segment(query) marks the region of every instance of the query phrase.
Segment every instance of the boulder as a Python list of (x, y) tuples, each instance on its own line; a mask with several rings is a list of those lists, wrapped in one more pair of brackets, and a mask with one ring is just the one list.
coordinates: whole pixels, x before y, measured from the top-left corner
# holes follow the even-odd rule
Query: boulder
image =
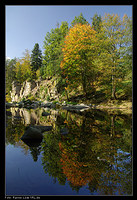
[(28, 139), (26, 140), (31, 139), (38, 139), (36, 140), (41, 139), (43, 138), (43, 137), (42, 133), (46, 131), (48, 131), (52, 130), (52, 126), (46, 126), (36, 125), (34, 126), (30, 126), (26, 127), (24, 134), (21, 138), (23, 140), (24, 140)]
[(44, 107), (49, 107), (50, 108), (53, 103), (51, 102), (47, 102), (49, 103), (45, 103)]
[(35, 109), (36, 108), (39, 106), (38, 103), (34, 103), (30, 106)]
[(43, 137), (41, 130), (38, 129), (34, 127), (30, 127), (28, 128), (26, 129), (28, 130), (25, 130), (24, 134), (21, 138), (22, 140), (29, 139), (42, 139)]
[(77, 111), (75, 112), (80, 111), (81, 112), (90, 108), (90, 106), (82, 104), (83, 105), (70, 105), (64, 106), (61, 108), (67, 110), (72, 111)]
[(44, 111), (42, 112), (42, 116), (49, 116), (51, 114)]

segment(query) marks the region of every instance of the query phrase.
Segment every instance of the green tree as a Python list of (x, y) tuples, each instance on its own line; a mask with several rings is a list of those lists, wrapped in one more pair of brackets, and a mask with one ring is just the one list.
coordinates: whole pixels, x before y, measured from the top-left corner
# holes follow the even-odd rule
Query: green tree
[(101, 15), (97, 16), (99, 15), (95, 14), (92, 19), (92, 25), (93, 29), (97, 32), (100, 32), (102, 20), (101, 17)]
[(121, 84), (120, 91), (118, 92), (122, 91), (121, 94), (126, 98), (132, 98), (132, 22), (131, 18), (130, 18), (126, 15), (124, 15), (122, 20), (122, 24), (125, 30), (124, 35), (122, 39), (123, 44), (120, 51), (120, 54), (123, 59), (122, 66), (123, 71), (123, 75)]
[(5, 77), (6, 81), (5, 79), (6, 87), (6, 100), (9, 101), (10, 101), (10, 92), (12, 88), (12, 83), (15, 79), (16, 78), (15, 75), (15, 67), (17, 60), (16, 58), (12, 59), (7, 59), (5, 63)]
[(107, 66), (106, 70), (104, 71), (104, 75), (108, 77), (111, 82), (111, 97), (112, 99), (116, 99), (116, 90), (119, 86), (125, 75), (127, 70), (126, 71), (125, 60), (125, 55), (124, 57), (125, 48), (127, 51), (127, 39), (128, 37), (126, 27), (127, 22), (125, 20), (125, 26), (124, 23), (124, 17), (122, 20), (117, 14), (115, 15), (106, 14), (103, 19), (102, 24), (103, 28), (102, 29), (103, 34), (105, 35), (109, 42), (108, 41), (108, 46), (106, 46), (106, 54), (104, 54), (105, 60), (104, 65)]
[(31, 59), (31, 63), (33, 75), (34, 80), (36, 77), (36, 71), (41, 68), (42, 64), (42, 53), (39, 47), (39, 45), (37, 42), (34, 46), (34, 49), (32, 50)]
[(89, 24), (85, 18), (84, 17), (82, 13), (80, 13), (80, 14), (77, 18), (76, 15), (74, 19), (71, 23), (72, 27), (79, 23), (82, 24)]
[(62, 45), (64, 38), (66, 35), (68, 31), (68, 23), (66, 22), (62, 22), (60, 27), (54, 28), (56, 29), (51, 29), (51, 32), (48, 32), (46, 35), (44, 42), (44, 50), (45, 48), (44, 55), (43, 66), (41, 70), (42, 76), (44, 78), (46, 78), (48, 76), (52, 76), (61, 74), (60, 73), (60, 63), (62, 59), (62, 53), (61, 48), (62, 50)]

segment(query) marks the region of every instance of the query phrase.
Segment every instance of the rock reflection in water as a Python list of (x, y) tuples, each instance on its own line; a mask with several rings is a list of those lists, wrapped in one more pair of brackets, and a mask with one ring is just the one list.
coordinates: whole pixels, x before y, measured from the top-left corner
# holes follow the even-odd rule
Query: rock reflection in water
[[(78, 114), (60, 110), (49, 110), (45, 109), (28, 111), (25, 109), (11, 108), (12, 118), (12, 123), (8, 117), (6, 132), (6, 142), (19, 145), (23, 148), (28, 147), (35, 162), (37, 160), (40, 153), (42, 156), (42, 163), (44, 171), (54, 178), (54, 180), (58, 180), (59, 184), (65, 185), (67, 181), (73, 190), (79, 191), (82, 186), (87, 186), (88, 190), (93, 194), (113, 195), (132, 194), (132, 136), (131, 129), (132, 119), (130, 115), (114, 114), (107, 114), (107, 112), (98, 111), (88, 111)], [(28, 142), (22, 143), (20, 139), (24, 132), (25, 128), (28, 124), (35, 125), (33, 124), (40, 125), (51, 126), (54, 128), (48, 133), (43, 133), (43, 140), (36, 144)], [(42, 116), (43, 111), (51, 113), (49, 116)], [(21, 116), (20, 120), (18, 119), (18, 125), (13, 123), (17, 120), (16, 116)]]

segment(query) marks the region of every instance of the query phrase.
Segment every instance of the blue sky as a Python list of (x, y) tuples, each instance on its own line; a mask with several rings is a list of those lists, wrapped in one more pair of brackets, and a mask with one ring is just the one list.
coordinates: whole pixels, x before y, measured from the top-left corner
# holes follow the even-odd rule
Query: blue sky
[(125, 14), (132, 18), (132, 5), (125, 6), (121, 5), (115, 6), (83, 6), (85, 5), (79, 6), (54, 6), (6, 6), (6, 56), (12, 58), (16, 57), (21, 58), (25, 49), (29, 49), (31, 52), (34, 47), (35, 43), (39, 43), (41, 51), (44, 52), (43, 46), (43, 42), (47, 32), (50, 32), (51, 29), (56, 27), (57, 21), (60, 25), (62, 21), (66, 21), (70, 24), (75, 17), (75, 16), (79, 16), (81, 12), (88, 22), (91, 24), (92, 20), (91, 19), (96, 12), (99, 15), (104, 16), (105, 13), (116, 14), (120, 15), (121, 18)]

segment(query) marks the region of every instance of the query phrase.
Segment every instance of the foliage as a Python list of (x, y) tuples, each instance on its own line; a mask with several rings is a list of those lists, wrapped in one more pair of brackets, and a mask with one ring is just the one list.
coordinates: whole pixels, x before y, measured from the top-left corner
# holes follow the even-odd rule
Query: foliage
[[(102, 190), (108, 194), (115, 193), (115, 188), (122, 192), (126, 186), (130, 194), (130, 191), (128, 185), (124, 184), (126, 177), (127, 177), (129, 184), (131, 180), (131, 176), (128, 177), (128, 174), (131, 169), (131, 160), (128, 161), (128, 164), (124, 164), (126, 157), (123, 152), (127, 152), (131, 153), (131, 149), (132, 143), (130, 127), (131, 121), (130, 117), (122, 115), (119, 116), (114, 114), (110, 116), (103, 112), (92, 112), (82, 116), (72, 113), (61, 113), (58, 117), (56, 123), (56, 128), (55, 133), (47, 134), (44, 135), (44, 140), (42, 143), (42, 148), (43, 155), (42, 159), (43, 167), (46, 173), (53, 177), (58, 179), (58, 181), (63, 180), (62, 183), (64, 186), (66, 178), (68, 180), (71, 187), (77, 191), (83, 186), (88, 185), (91, 192), (98, 190)], [(66, 135), (61, 135), (59, 131), (61, 127), (65, 127), (70, 132)], [(111, 184), (106, 184), (106, 180), (111, 180)], [(124, 134), (126, 130), (127, 135)], [(114, 183), (117, 182), (118, 186)], [(124, 177), (123, 173), (126, 174)], [(117, 153), (120, 151), (122, 153)]]
[(34, 79), (38, 77), (40, 74), (41, 73), (37, 70), (41, 70), (40, 69), (42, 65), (42, 53), (40, 49), (39, 50), (39, 45), (37, 42), (34, 46), (34, 49), (32, 50), (31, 59), (31, 63), (33, 75)]
[(31, 61), (30, 54), (28, 50), (26, 49), (24, 53), (24, 57), (22, 59), (18, 59), (15, 66), (16, 79), (19, 83), (23, 83), (24, 81), (29, 80), (29, 81), (32, 80), (32, 72), (31, 63), (30, 63)]
[(76, 15), (74, 19), (71, 23), (72, 27), (79, 23), (82, 24), (89, 24), (85, 18), (84, 17), (82, 13), (80, 13), (80, 14), (77, 18)]
[(41, 72), (42, 78), (46, 78), (46, 77), (60, 74), (60, 63), (62, 58), (62, 54), (61, 50), (62, 46), (62, 42), (64, 38), (67, 33), (68, 29), (68, 23), (66, 22), (62, 22), (60, 27), (54, 28), (56, 29), (51, 29), (51, 32), (48, 32), (46, 35), (44, 42), (44, 50), (45, 48), (44, 55), (43, 66), (41, 70)]
[[(36, 162), (41, 151), (41, 160), (44, 171), (50, 175), (53, 179), (58, 181), (60, 185), (65, 185), (66, 181), (72, 189), (77, 191), (84, 185), (92, 193), (97, 191), (107, 195), (123, 193), (131, 194), (132, 186), (132, 134), (131, 129), (132, 119), (132, 115), (126, 115), (114, 113), (110, 115), (106, 112), (100, 111), (94, 111), (94, 110), (79, 114), (74, 113), (61, 110), (57, 115), (56, 112), (52, 112), (48, 119), (42, 119), (41, 112), (42, 110), (20, 112), (16, 113), (17, 108), (12, 108), (11, 111), (14, 116), (22, 116), (22, 118), (12, 117), (6, 119), (6, 144), (11, 144), (22, 148), (25, 153), (30, 152), (34, 160)], [(49, 134), (43, 133), (43, 139), (39, 147), (32, 147), (28, 146), (20, 139), (24, 133), (26, 128), (25, 125), (28, 122), (26, 116), (30, 116), (29, 119), (33, 119), (35, 112), (35, 117), (42, 125), (52, 124), (53, 128)], [(68, 130), (68, 134), (62, 134), (61, 131), (64, 128)]]
[(97, 41), (96, 32), (92, 29), (90, 25), (84, 24), (76, 24), (74, 27), (69, 30), (69, 34), (66, 36), (64, 44), (62, 51), (63, 51), (63, 60), (61, 63), (62, 74), (65, 75), (66, 82), (68, 86), (65, 89), (67, 90), (72, 87), (72, 88), (77, 87), (81, 85), (84, 94), (87, 94), (89, 90), (93, 89), (94, 82), (96, 78), (97, 74), (97, 69), (96, 60), (98, 53), (97, 47), (98, 43)]
[(101, 15), (97, 16), (99, 15), (95, 14), (92, 19), (92, 25), (93, 29), (97, 32), (100, 32), (102, 23)]
[[(106, 56), (107, 66), (107, 70), (109, 70), (110, 71), (106, 71), (109, 78), (110, 79), (111, 77), (112, 95), (111, 93), (112, 98), (116, 99), (116, 88), (119, 87), (120, 83), (124, 78), (128, 72), (129, 68), (126, 67), (128, 66), (125, 62), (126, 60), (124, 56), (124, 55), (130, 48), (130, 54), (128, 53), (130, 56), (129, 62), (130, 64), (130, 71), (132, 67), (131, 61), (132, 57), (131, 55), (132, 55), (131, 49), (132, 49), (131, 43), (132, 37), (132, 31), (131, 26), (132, 28), (131, 20), (125, 16), (121, 19), (120, 18), (117, 14), (115, 15), (106, 14), (103, 19), (102, 24), (103, 27), (102, 30), (107, 37), (109, 41), (109, 47), (107, 56), (105, 55)], [(106, 73), (103, 74), (106, 76)], [(130, 23), (130, 27), (129, 25)]]
[(9, 101), (11, 100), (10, 96), (10, 92), (12, 88), (12, 83), (15, 79), (15, 67), (17, 59), (15, 58), (10, 60), (8, 59), (6, 60), (5, 65), (5, 74), (6, 82), (5, 80), (6, 88), (6, 100)]
[(118, 99), (116, 98), (125, 99), (132, 99), (132, 20), (125, 14), (122, 19), (116, 14), (106, 14), (102, 17), (95, 14), (92, 19), (92, 23), (91, 26), (84, 17), (82, 13), (73, 19), (70, 28), (65, 20), (59, 27), (59, 22), (56, 27), (46, 34), (43, 47), (44, 47), (44, 55), (43, 57), (38, 43), (35, 44), (31, 54), (26, 49), (23, 58), (19, 59), (13, 59), (10, 61), (7, 60), (5, 65), (6, 71), (6, 97), (10, 102), (10, 92), (12, 85), (12, 81), (17, 80), (20, 84), (27, 80), (31, 81), (40, 77), (43, 79), (51, 78), (52, 76), (56, 76), (58, 82), (57, 87), (58, 92), (68, 100), (70, 96), (81, 95), (83, 94), (83, 99), (93, 99), (104, 94), (106, 99)]

